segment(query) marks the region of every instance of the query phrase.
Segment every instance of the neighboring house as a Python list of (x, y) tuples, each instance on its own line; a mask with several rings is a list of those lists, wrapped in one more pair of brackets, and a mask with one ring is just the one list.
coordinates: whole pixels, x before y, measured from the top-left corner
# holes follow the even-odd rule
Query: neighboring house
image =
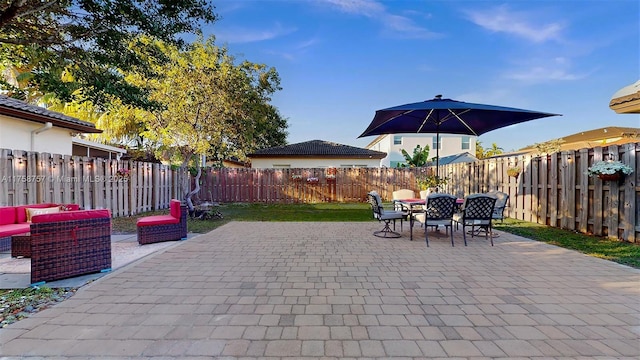
[(76, 135), (86, 133), (99, 133), (103, 131), (96, 128), (94, 124), (80, 120), (75, 118), (15, 99), (0, 94), (0, 148), (50, 153), (54, 154), (69, 155), (95, 156), (97, 149), (101, 148), (102, 153), (108, 158), (110, 154), (122, 153), (124, 150), (75, 138)]
[(310, 141), (259, 150), (251, 154), (246, 155), (251, 159), (251, 168), (311, 168), (342, 167), (379, 167), (380, 160), (386, 156), (386, 153), (320, 140)]
[(122, 156), (126, 154), (128, 150), (120, 148), (99, 143), (75, 137), (72, 140), (72, 155), (92, 157), (97, 157), (112, 160), (120, 160)]
[(241, 161), (234, 157), (235, 158), (231, 158), (223, 160), (223, 167), (228, 168), (246, 168), (250, 167), (250, 164), (244, 163), (246, 162)]
[(439, 165), (446, 165), (458, 163), (467, 163), (474, 162), (478, 160), (476, 156), (468, 152), (457, 154), (444, 157), (441, 157), (439, 161)]
[(611, 100), (608, 106), (617, 113), (622, 114), (640, 114), (640, 79), (638, 81), (631, 85), (624, 87), (619, 90), (613, 95)]
[(380, 166), (392, 167), (396, 167), (401, 164), (406, 164), (406, 161), (401, 151), (403, 149), (411, 155), (418, 144), (424, 148), (427, 144), (430, 149), (428, 158), (432, 159), (436, 157), (436, 147), (440, 145), (439, 156), (441, 158), (466, 152), (470, 150), (475, 151), (477, 137), (454, 134), (440, 134), (440, 143), (438, 144), (436, 138), (436, 134), (390, 134), (379, 136), (366, 146), (367, 149), (386, 152), (388, 155), (380, 161)]

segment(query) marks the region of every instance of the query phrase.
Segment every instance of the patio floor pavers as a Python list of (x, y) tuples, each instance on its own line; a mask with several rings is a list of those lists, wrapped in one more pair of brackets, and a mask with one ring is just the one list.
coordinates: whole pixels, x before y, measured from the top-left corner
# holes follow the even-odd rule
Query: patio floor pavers
[(640, 270), (504, 233), (491, 245), (483, 238), (469, 238), (469, 247), (462, 246), (461, 231), (455, 232), (456, 246), (452, 247), (445, 233), (430, 235), (430, 248), (426, 247), (419, 227), (413, 242), (408, 240), (408, 228), (399, 239), (381, 239), (371, 234), (380, 227), (377, 222), (355, 223), (233, 222), (109, 274), (79, 290), (76, 295), (52, 308), (0, 330), (0, 357), (52, 357), (177, 358), (208, 356), (233, 359), (368, 358), (565, 358), (640, 359)]

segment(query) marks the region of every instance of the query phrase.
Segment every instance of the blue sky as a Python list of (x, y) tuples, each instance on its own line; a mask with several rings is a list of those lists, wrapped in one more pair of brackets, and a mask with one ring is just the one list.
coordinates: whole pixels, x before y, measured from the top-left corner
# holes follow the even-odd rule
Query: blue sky
[(376, 110), (397, 105), (432, 99), (437, 93), (456, 100), (528, 109), (563, 115), (528, 122), (496, 130), (480, 136), (479, 140), (487, 147), (494, 142), (507, 151), (587, 130), (608, 126), (640, 127), (640, 115), (617, 114), (608, 107), (612, 95), (619, 89), (640, 79), (640, 2), (636, 0), (476, 1), (434, 1), (416, 0), (394, 1), (354, 0), (225, 0), (213, 2), (221, 19), (205, 29), (205, 35), (215, 35), (217, 45), (225, 45), (238, 58), (274, 67), (280, 73), (282, 90), (275, 94), (272, 102), (289, 122), (289, 144), (317, 139), (364, 147), (375, 137), (357, 138), (372, 120)]

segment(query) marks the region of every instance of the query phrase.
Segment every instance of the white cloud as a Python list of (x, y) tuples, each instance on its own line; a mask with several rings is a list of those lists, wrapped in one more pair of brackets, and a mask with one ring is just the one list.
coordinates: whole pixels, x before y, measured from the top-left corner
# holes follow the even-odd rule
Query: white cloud
[(578, 74), (571, 71), (572, 64), (569, 59), (562, 57), (558, 57), (548, 60), (539, 60), (520, 69), (507, 72), (504, 76), (508, 79), (529, 83), (541, 83), (551, 81), (569, 81), (578, 80), (586, 77), (589, 74)]
[(305, 49), (310, 47), (314, 45), (319, 42), (319, 40), (315, 38), (300, 42), (296, 47), (298, 49)]
[(216, 31), (216, 39), (217, 39), (223, 42), (234, 43), (245, 43), (269, 40), (286, 35), (297, 31), (297, 28), (291, 27), (284, 27), (277, 22), (271, 29), (257, 29), (235, 28), (229, 28)]
[(503, 5), (498, 7), (476, 11), (468, 11), (466, 13), (470, 20), (477, 25), (494, 32), (501, 32), (514, 35), (537, 43), (560, 39), (564, 25), (557, 22), (542, 23), (540, 20), (536, 21), (540, 16), (539, 14), (512, 11), (507, 6)]
[(411, 18), (404, 16), (390, 13), (382, 3), (374, 0), (318, 0), (319, 3), (326, 3), (342, 12), (366, 17), (376, 21), (380, 22), (385, 30), (385, 33), (393, 36), (405, 38), (432, 38), (441, 36), (439, 33), (433, 32), (415, 23)]
[(359, 15), (370, 17), (374, 17), (378, 15), (387, 12), (385, 8), (382, 4), (375, 1), (367, 0), (320, 0), (321, 2), (325, 2), (330, 4), (344, 12)]

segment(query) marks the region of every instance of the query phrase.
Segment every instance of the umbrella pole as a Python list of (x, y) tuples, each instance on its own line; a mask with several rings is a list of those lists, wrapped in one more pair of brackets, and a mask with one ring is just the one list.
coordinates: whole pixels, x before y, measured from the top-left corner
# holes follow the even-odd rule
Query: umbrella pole
[[(440, 124), (439, 119), (436, 123), (436, 171), (436, 178), (439, 183), (439, 149), (440, 145), (439, 132), (439, 126)], [(439, 189), (439, 185), (438, 183), (438, 187)]]

